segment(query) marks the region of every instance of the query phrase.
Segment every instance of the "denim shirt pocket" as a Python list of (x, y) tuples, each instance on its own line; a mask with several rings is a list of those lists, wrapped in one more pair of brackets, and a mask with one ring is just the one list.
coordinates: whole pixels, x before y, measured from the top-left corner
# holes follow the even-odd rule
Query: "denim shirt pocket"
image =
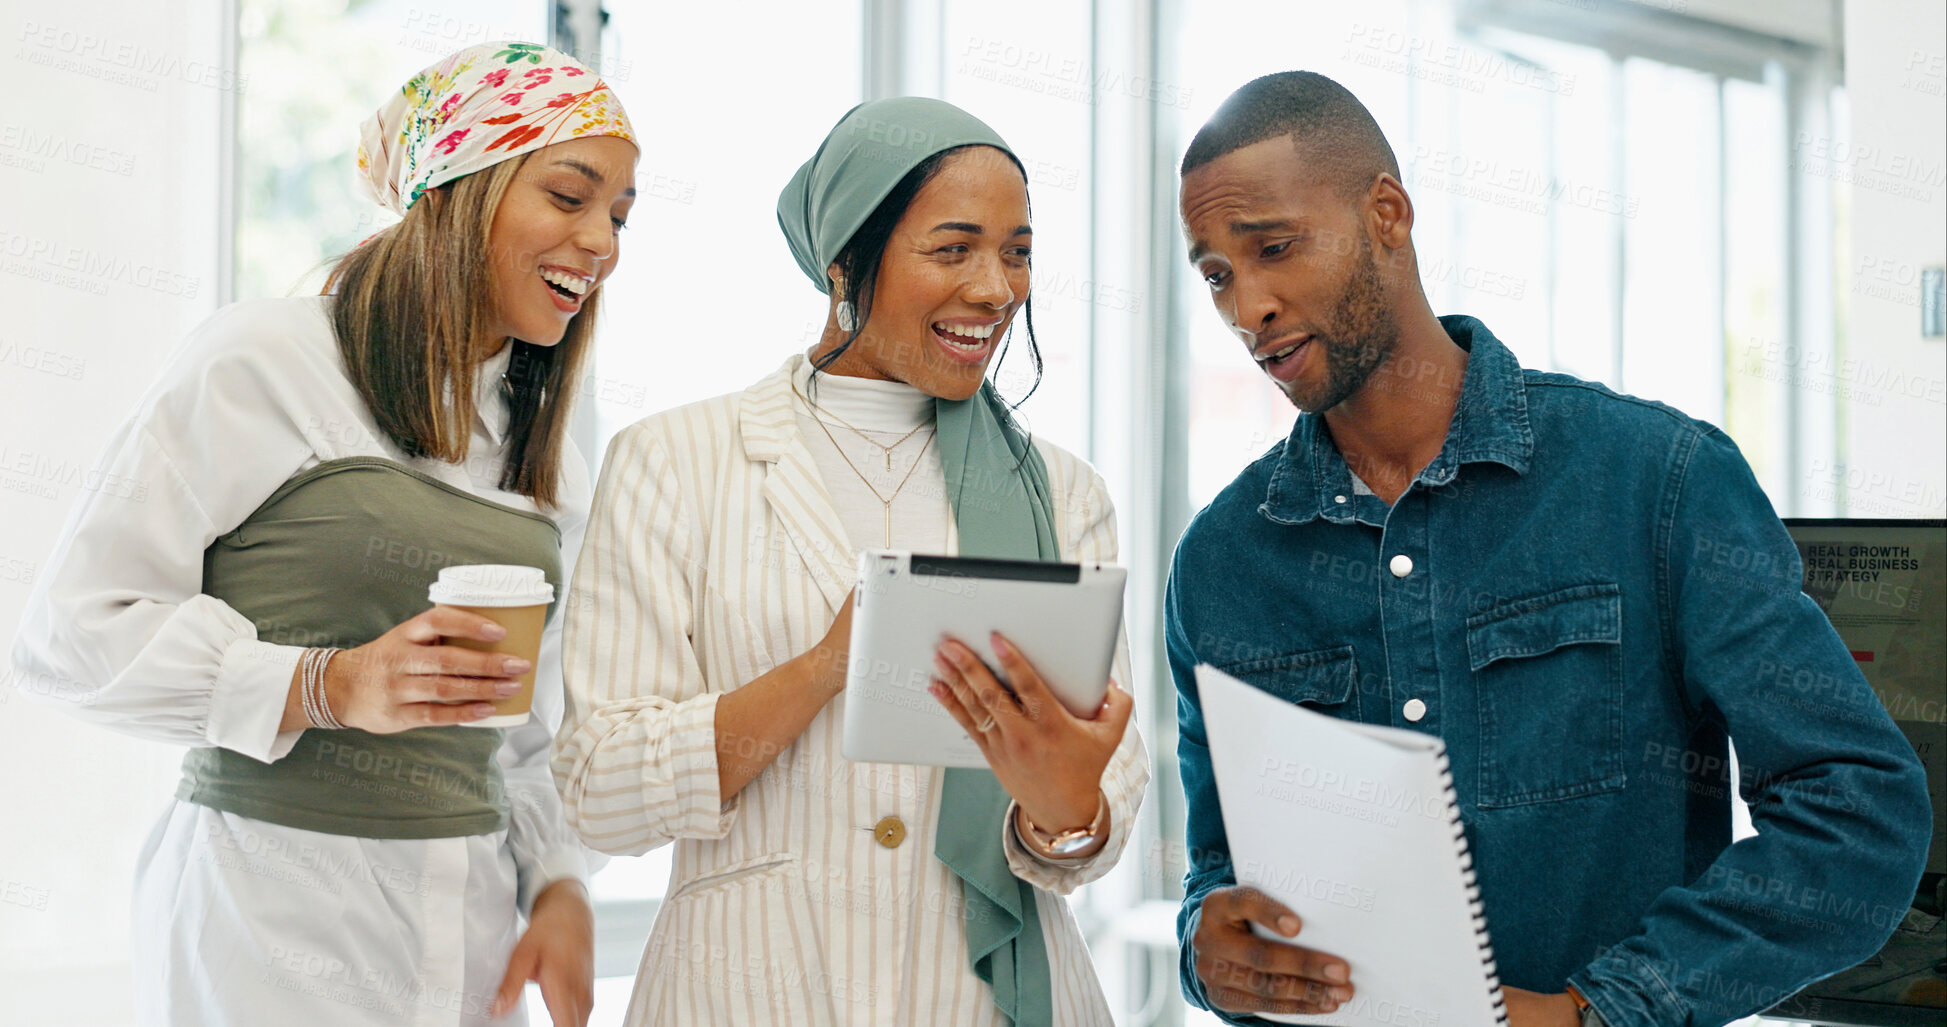
[(1349, 720), (1359, 720), (1357, 661), (1352, 646), (1340, 646), (1243, 661), (1215, 668), (1252, 686), (1289, 702), (1311, 706), (1319, 712)]
[(1618, 584), (1594, 582), (1508, 602), (1466, 619), (1467, 650), (1479, 700), (1480, 740), (1478, 804), (1484, 808), (1517, 806), (1577, 798), (1621, 789), (1625, 782), (1623, 743), (1622, 601)]

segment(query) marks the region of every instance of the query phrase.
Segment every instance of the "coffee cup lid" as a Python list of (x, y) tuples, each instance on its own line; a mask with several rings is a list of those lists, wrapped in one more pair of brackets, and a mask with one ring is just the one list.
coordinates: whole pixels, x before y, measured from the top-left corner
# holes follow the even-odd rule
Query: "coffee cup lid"
[(542, 569), (528, 566), (483, 564), (442, 567), (437, 581), (429, 587), (429, 601), (436, 604), (463, 606), (521, 606), (552, 602), (554, 590)]

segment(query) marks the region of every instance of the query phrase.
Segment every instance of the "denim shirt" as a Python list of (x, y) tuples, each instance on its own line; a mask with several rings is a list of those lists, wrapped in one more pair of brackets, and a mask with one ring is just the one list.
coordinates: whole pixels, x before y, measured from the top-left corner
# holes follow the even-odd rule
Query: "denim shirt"
[[(1206, 662), (1274, 695), (1336, 717), (1435, 734), (1445, 740), (1503, 984), (1553, 994), (1572, 982), (1613, 1027), (1715, 1026), (1759, 1010), (1878, 951), (1912, 902), (1930, 839), (1931, 812), (1922, 768), (1818, 607), (1802, 593), (1799, 555), (1739, 452), (1724, 434), (1675, 410), (1566, 376), (1525, 370), (1479, 320), (1453, 315), (1441, 323), (1470, 357), (1444, 447), (1392, 506), (1359, 488), (1320, 417), (1301, 415), (1289, 437), (1249, 467), (1191, 522), (1178, 546), (1166, 596), (1166, 646), (1177, 689), (1190, 861), (1178, 925), (1185, 996), (1208, 1009), (1191, 946), (1204, 896), (1234, 881), (1192, 668)], [(1731, 786), (1748, 801), (1758, 836), (1731, 845)], [(1733, 776), (1726, 739), (1735, 739), (1739, 766)]]

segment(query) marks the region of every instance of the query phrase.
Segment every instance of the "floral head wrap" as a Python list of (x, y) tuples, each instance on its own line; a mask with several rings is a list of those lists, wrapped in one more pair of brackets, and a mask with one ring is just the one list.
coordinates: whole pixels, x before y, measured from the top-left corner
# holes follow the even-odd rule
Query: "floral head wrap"
[(569, 55), (544, 45), (521, 42), (496, 42), (464, 48), (420, 72), (362, 125), (357, 167), (367, 194), (402, 217), (423, 192), (524, 153), (576, 137), (613, 136), (635, 141), (628, 119), (612, 90), (599, 76)]

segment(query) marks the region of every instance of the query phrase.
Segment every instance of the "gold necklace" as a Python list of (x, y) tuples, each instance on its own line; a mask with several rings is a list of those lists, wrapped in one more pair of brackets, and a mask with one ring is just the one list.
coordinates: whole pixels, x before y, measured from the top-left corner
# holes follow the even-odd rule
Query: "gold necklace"
[(798, 389), (793, 383), (793, 392), (811, 409), (814, 420), (821, 420), (820, 413), (826, 414), (866, 442), (881, 450), (884, 458), (885, 470), (890, 473), (892, 466), (891, 455), (893, 451), (928, 425), (923, 422), (890, 445), (882, 444), (871, 438), (862, 430), (852, 425), (834, 412), (822, 411)]
[(929, 434), (915, 460), (890, 497), (881, 495), (879, 491), (849, 458), (835, 440), (822, 418), (818, 417), (817, 408), (812, 406), (812, 419), (818, 424), (841, 458), (882, 505), (884, 513), (884, 549), (892, 548), (892, 504), (912, 477), (934, 438), (934, 434)]

